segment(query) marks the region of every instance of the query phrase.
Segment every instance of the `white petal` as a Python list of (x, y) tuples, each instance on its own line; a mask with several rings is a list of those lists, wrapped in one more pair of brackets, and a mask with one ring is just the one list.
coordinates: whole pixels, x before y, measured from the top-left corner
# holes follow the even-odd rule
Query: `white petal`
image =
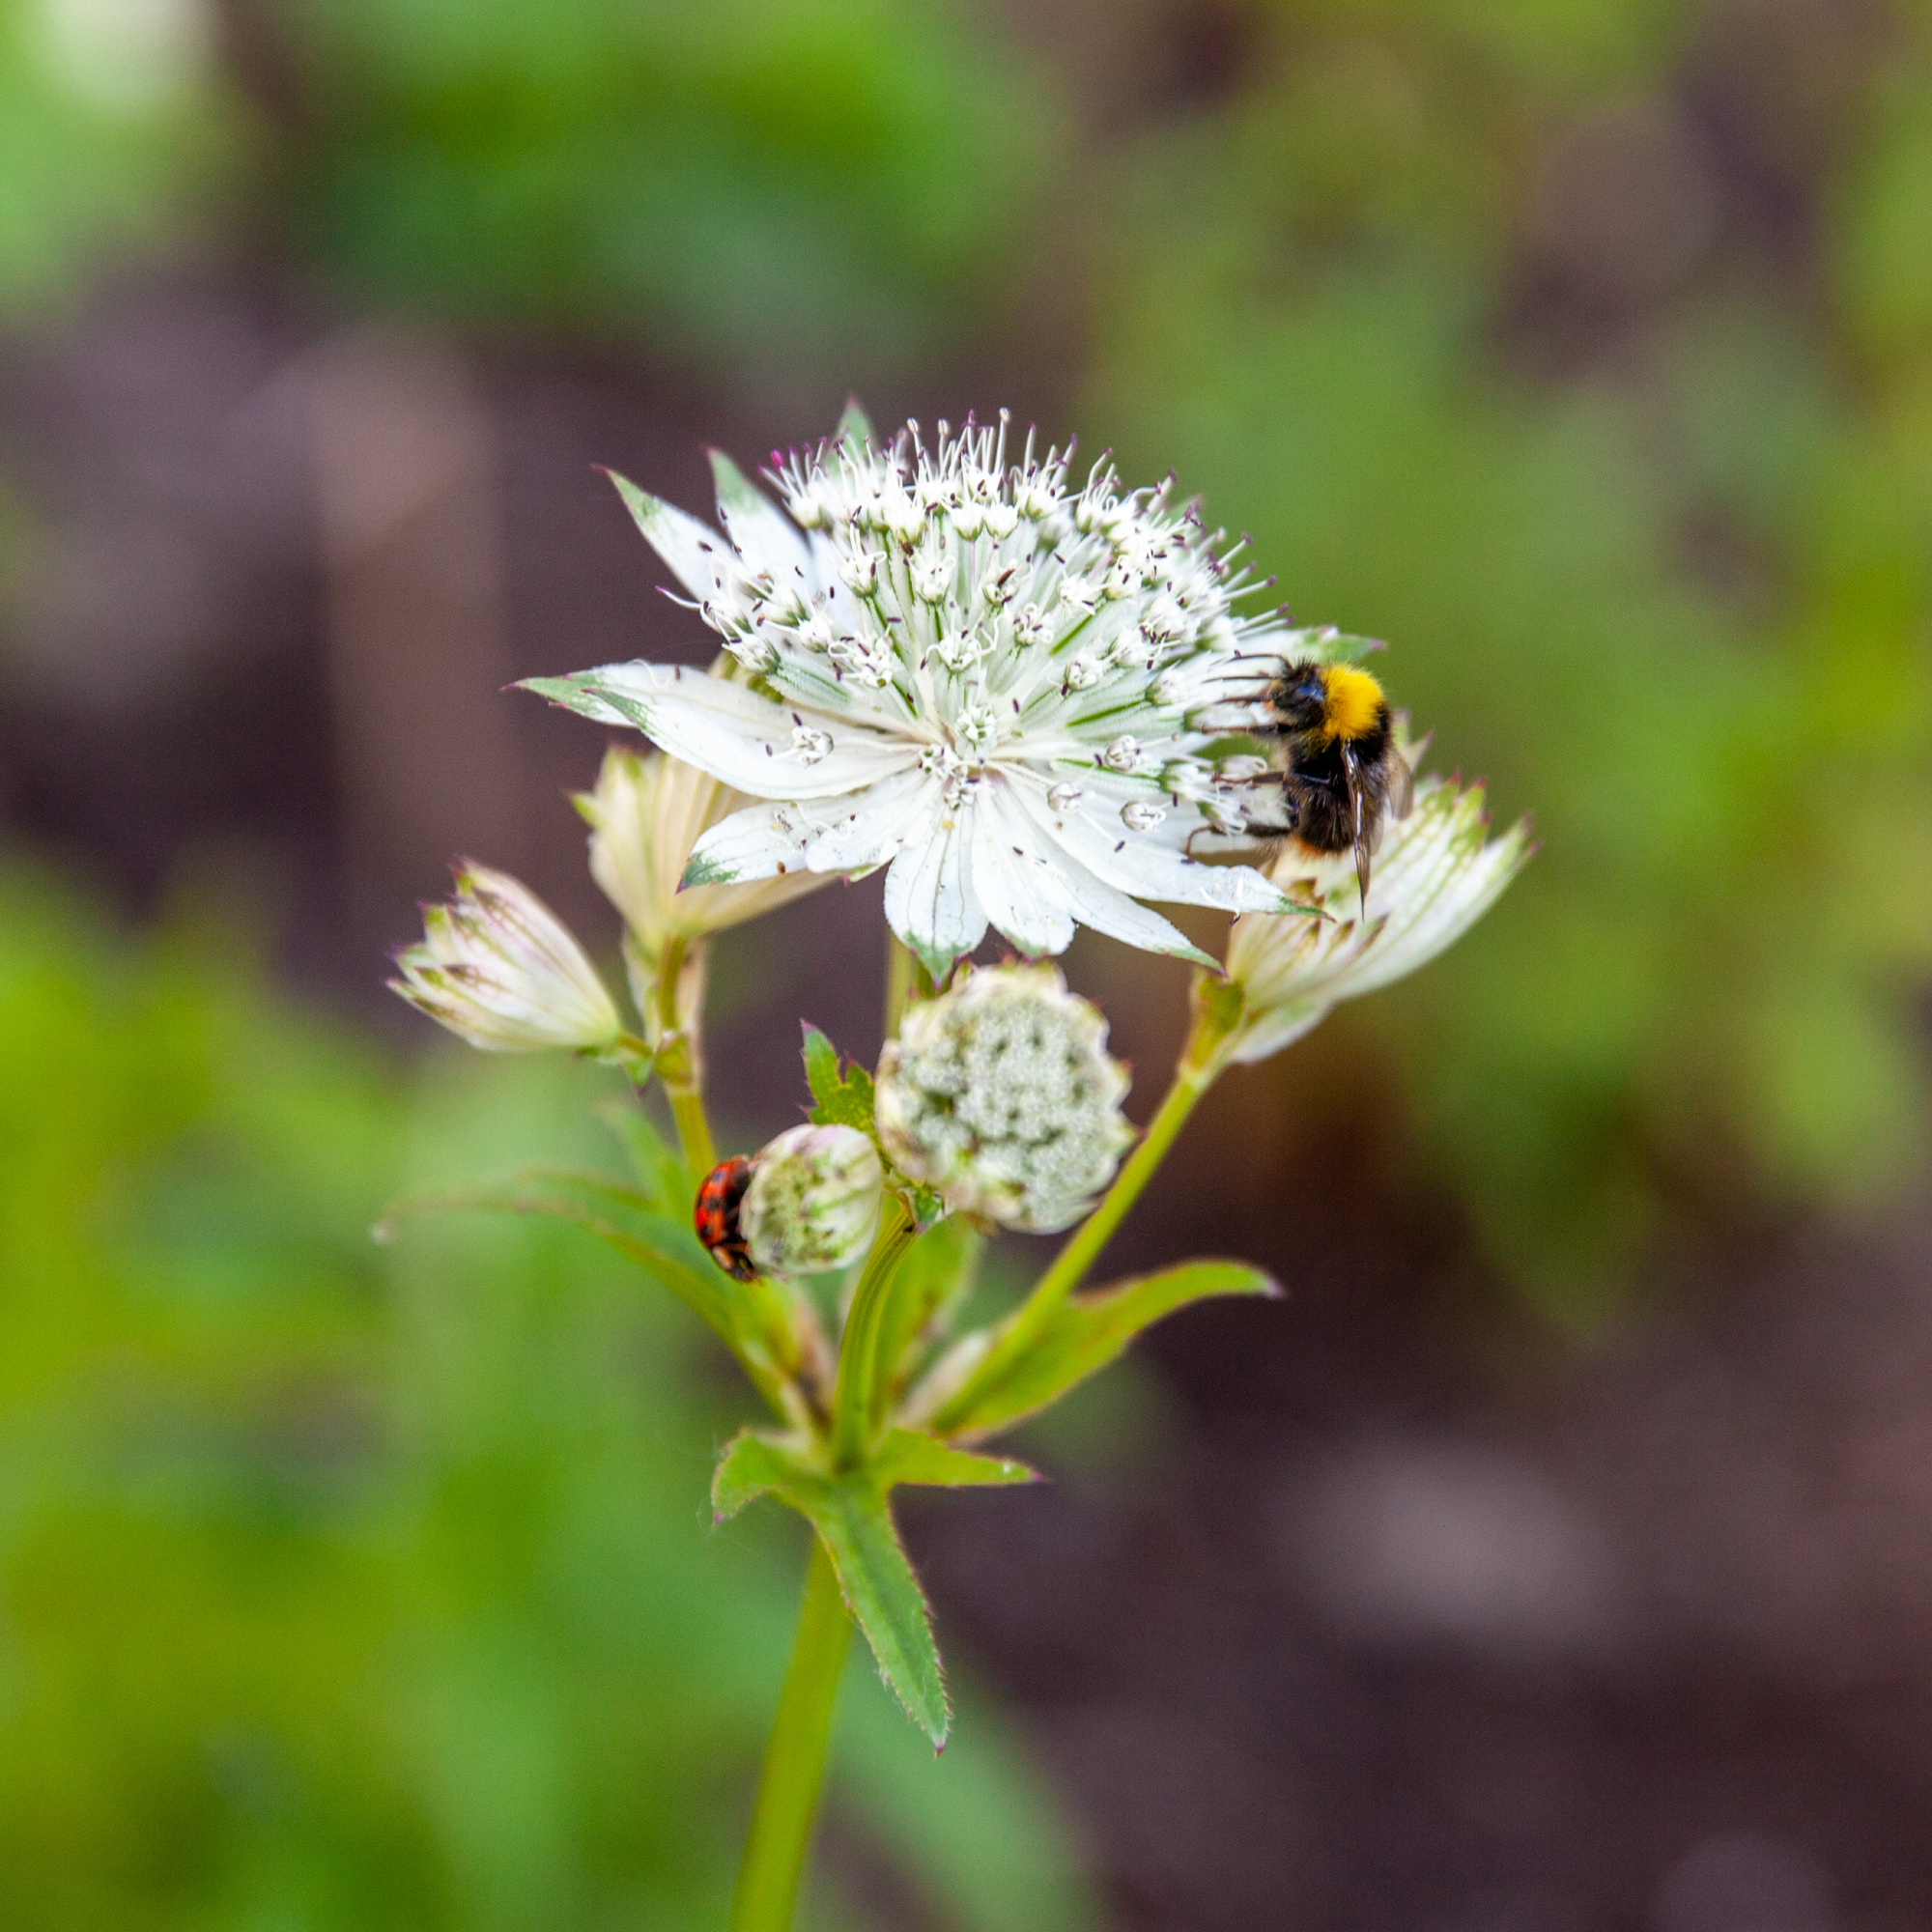
[(809, 554), (803, 535), (792, 523), (721, 450), (709, 451), (721, 518), (735, 547), (753, 569), (767, 571), (778, 587), (801, 586)]
[(1240, 1043), (1231, 1057), (1236, 1064), (1254, 1064), (1270, 1057), (1314, 1029), (1332, 1008), (1328, 1001), (1316, 1001), (1270, 1011), (1265, 1018), (1240, 1037)]
[(973, 849), (973, 884), (990, 922), (1021, 953), (1033, 957), (1063, 952), (1070, 943), (1075, 925), (1071, 910), (1057, 881), (1058, 853), (1041, 854), (1039, 834), (1010, 800), (1007, 785), (996, 778), (981, 784), (977, 794), (980, 826)]
[[(1173, 923), (1099, 878), (1063, 848), (1056, 859), (1056, 886), (1078, 923), (1142, 950), (1162, 952), (1210, 966), (1218, 963), (1192, 944)], [(1023, 781), (1011, 786), (1012, 802), (1032, 821), (1045, 839), (1057, 839), (1052, 828), (1063, 815), (1052, 812), (1043, 791)]]
[(977, 815), (970, 802), (933, 815), (921, 838), (899, 853), (887, 875), (884, 897), (887, 922), (937, 979), (950, 969), (955, 959), (977, 948), (988, 923), (973, 885), (969, 852)]
[(860, 792), (814, 804), (759, 804), (728, 816), (698, 839), (684, 876), (685, 886), (737, 882), (794, 871), (857, 872), (868, 870), (891, 860), (923, 823), (929, 799), (937, 801), (938, 783), (921, 772), (900, 773)]
[(1144, 951), (1156, 952), (1212, 967), (1219, 963), (1192, 943), (1169, 921), (1094, 875), (1068, 856), (1060, 860), (1059, 887), (1079, 923), (1091, 928)]
[(800, 815), (815, 826), (807, 853), (807, 864), (815, 871), (863, 871), (894, 860), (905, 844), (925, 835), (929, 821), (941, 807), (941, 785), (937, 779), (917, 769), (894, 775), (848, 800), (828, 801), (815, 807), (800, 807)]
[(1358, 972), (1350, 976), (1344, 989), (1350, 998), (1380, 987), (1417, 969), (1463, 935), (1495, 901), (1526, 858), (1526, 839), (1520, 829), (1473, 854), (1454, 856), (1444, 878), (1413, 917), (1366, 952)]
[(1096, 876), (1121, 891), (1164, 901), (1195, 904), (1232, 911), (1288, 912), (1292, 905), (1275, 887), (1252, 867), (1209, 866), (1128, 833), (1115, 812), (1104, 825), (1088, 814), (1089, 804), (1107, 810), (1105, 796), (1096, 786), (1094, 796), (1063, 812), (1053, 812), (1040, 802), (1055, 839)]
[(795, 812), (777, 803), (762, 802), (729, 815), (697, 839), (680, 883), (687, 889), (715, 884), (734, 884), (806, 870), (805, 854), (810, 836)]
[(684, 587), (696, 600), (738, 606), (743, 576), (728, 543), (719, 533), (688, 514), (645, 493), (615, 472), (609, 473), (642, 534)]
[[(906, 740), (840, 716), (795, 712), (742, 686), (683, 667), (639, 663), (607, 666), (562, 678), (526, 680), (521, 686), (599, 722), (628, 724), (646, 733), (665, 750), (746, 793), (758, 797), (814, 799), (852, 791), (916, 764), (919, 748)], [(794, 746), (794, 731), (802, 726), (830, 735), (831, 750), (807, 760)]]

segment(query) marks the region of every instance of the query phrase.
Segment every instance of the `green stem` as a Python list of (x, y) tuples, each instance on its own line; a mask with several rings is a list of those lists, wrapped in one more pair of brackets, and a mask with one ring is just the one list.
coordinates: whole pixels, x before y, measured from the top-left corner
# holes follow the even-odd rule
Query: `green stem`
[(730, 1932), (789, 1932), (823, 1779), (832, 1719), (850, 1627), (833, 1568), (822, 1544), (814, 1538), (793, 1653), (767, 1745), (754, 1809), (731, 1910)]
[[(686, 970), (688, 946), (683, 939), (670, 940), (658, 963), (656, 989), (661, 1048), (657, 1065), (676, 1125), (686, 1165), (695, 1180), (701, 1181), (718, 1161), (702, 1095), (697, 1011), (682, 1012), (679, 994)], [(702, 952), (695, 955), (696, 998), (702, 999)]]
[(1183, 1069), (1178, 1072), (1152, 1120), (1097, 1208), (1067, 1241), (1035, 1290), (1028, 1307), (1048, 1315), (1078, 1285), (1154, 1174), (1192, 1111), (1211, 1084), (1213, 1074)]
[(885, 1037), (890, 1040), (896, 1037), (901, 1018), (914, 990), (917, 962), (909, 949), (889, 929), (887, 939), (888, 948), (885, 1020)]
[(695, 1086), (666, 1084), (666, 1092), (679, 1135), (686, 1165), (695, 1180), (701, 1181), (718, 1162), (701, 1092)]
[(850, 1306), (841, 1337), (833, 1407), (833, 1443), (835, 1460), (839, 1467), (850, 1467), (862, 1461), (870, 1444), (877, 1342), (881, 1314), (898, 1263), (915, 1233), (914, 1218), (902, 1198), (890, 1187), (885, 1193), (880, 1225)]
[(1031, 1346), (1056, 1311), (1081, 1282), (1158, 1168), (1190, 1115), (1224, 1068), (1240, 1008), (1224, 1004), (1225, 987), (1198, 975), (1194, 1022), (1169, 1088), (1151, 1121), (1096, 1208), (1065, 1244), (1030, 1294), (1001, 1331), (969, 1382), (933, 1421), (942, 1430), (950, 1413), (969, 1404), (973, 1390), (993, 1383)]

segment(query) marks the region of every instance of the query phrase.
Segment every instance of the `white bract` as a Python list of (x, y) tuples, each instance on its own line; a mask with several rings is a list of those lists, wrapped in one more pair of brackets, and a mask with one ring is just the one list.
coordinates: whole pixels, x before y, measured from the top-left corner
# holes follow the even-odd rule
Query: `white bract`
[(714, 454), (724, 535), (620, 481), (637, 523), (753, 682), (638, 662), (527, 685), (592, 719), (637, 726), (676, 756), (759, 801), (703, 832), (684, 877), (690, 887), (812, 873), (859, 874), (889, 865), (884, 899), (890, 923), (937, 977), (980, 942), (990, 924), (1029, 957), (1064, 952), (1078, 922), (1140, 947), (1203, 959), (1179, 930), (1138, 897), (1277, 914), (1292, 909), (1257, 870), (1193, 858), (1194, 836), (1239, 829), (1246, 794), (1217, 770), (1223, 740), (1193, 721), (1256, 680), (1237, 654), (1278, 649), (1291, 633), (1233, 611), (1243, 580), (1167, 488), (1125, 492), (1105, 465), (1074, 488), (1062, 452), (1007, 463), (1004, 426), (949, 433), (928, 448), (912, 424), (883, 449), (855, 433), (787, 462), (777, 478), (790, 516)]
[(542, 901), (512, 876), (465, 861), (456, 869), (457, 899), (424, 908), (425, 939), (394, 958), (401, 977), (387, 982), (393, 991), (476, 1047), (497, 1052), (564, 1047), (586, 1053), (610, 1053), (619, 1044), (620, 1019), (610, 993), (574, 937)]
[(1307, 1032), (1338, 1002), (1381, 988), (1415, 970), (1451, 945), (1487, 911), (1520, 867), (1531, 850), (1525, 823), (1489, 840), (1481, 791), (1432, 779), (1420, 781), (1409, 816), (1389, 822), (1369, 888), (1366, 920), (1360, 914), (1352, 854), (1321, 857), (1289, 840), (1269, 869), (1286, 893), (1328, 915), (1320, 921), (1243, 915), (1231, 928), (1226, 971), (1242, 995), (1242, 1016), (1226, 1057), (1243, 1063), (1265, 1059)]
[(691, 945), (714, 933), (760, 915), (827, 882), (823, 876), (801, 874), (732, 885), (679, 886), (695, 845), (705, 831), (746, 806), (747, 799), (696, 767), (664, 753), (640, 754), (612, 748), (607, 752), (595, 790), (572, 798), (591, 829), (589, 866), (593, 878), (623, 917), (627, 930), (626, 955), (640, 1009), (650, 1015), (652, 984), (668, 950), (675, 944)]
[(752, 1175), (739, 1208), (739, 1226), (753, 1260), (762, 1272), (791, 1277), (844, 1267), (870, 1246), (880, 1211), (885, 1168), (870, 1137), (845, 1125), (803, 1125), (780, 1134), (753, 1157)]
[(1094, 1005), (1068, 992), (1057, 968), (1044, 965), (977, 970), (945, 995), (908, 1008), (897, 1039), (887, 1043), (878, 1065), (876, 1122), (886, 1151), (902, 1172), (936, 1188), (951, 1208), (1029, 1232), (1055, 1232), (1076, 1222), (1110, 1179), (1134, 1132), (1119, 1109), (1130, 1082), (1125, 1069), (1105, 1053), (1107, 1023)]

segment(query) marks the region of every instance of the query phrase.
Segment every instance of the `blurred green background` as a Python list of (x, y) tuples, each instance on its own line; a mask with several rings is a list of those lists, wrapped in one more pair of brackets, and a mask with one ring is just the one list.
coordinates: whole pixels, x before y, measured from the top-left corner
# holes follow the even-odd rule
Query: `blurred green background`
[[(515, 710), (502, 683), (640, 652), (701, 656), (586, 467), (601, 459), (698, 508), (704, 440), (742, 457), (823, 431), (855, 388), (881, 421), (1000, 406), (1204, 495), (1210, 519), (1248, 532), (1296, 615), (1387, 638), (1386, 679), (1448, 768), (1486, 775), (1500, 817), (1533, 810), (1543, 851), (1492, 918), (1452, 956), (1222, 1096), (1194, 1159), (1247, 1193), (1161, 1222), (1162, 1238), (1318, 1251), (1340, 1221), (1430, 1220), (1438, 1293), (1514, 1335), (1603, 1337), (1669, 1303), (1667, 1257), (1774, 1244), (1795, 1226), (1903, 1226), (1925, 1188), (1932, 869), (1932, 13), (1909, 1), (1042, 0), (1008, 8), (879, 1), (0, 0), (0, 1916), (22, 1926), (639, 1925), (716, 1923), (756, 1738), (782, 1654), (796, 1549), (702, 1525), (705, 1455), (735, 1411), (679, 1320), (576, 1240), (496, 1227), (427, 1232), (384, 1256), (362, 1231), (411, 1179), (580, 1147), (582, 1082), (430, 1055), (373, 989), (452, 849), (513, 865), (606, 940), (560, 788), (592, 775), (596, 734)], [(1092, 1910), (1069, 1836), (989, 1716), (932, 1772), (856, 1682), (846, 1749), (852, 1851), (820, 1909), (959, 1926), (1074, 1924)], [(793, 1118), (766, 1069), (804, 1006), (860, 1050), (876, 1038), (874, 915), (864, 887), (817, 900), (808, 944), (722, 961), (721, 1107), (752, 1133)], [(1088, 950), (1073, 956), (1152, 1084), (1179, 1027), (1179, 980)]]

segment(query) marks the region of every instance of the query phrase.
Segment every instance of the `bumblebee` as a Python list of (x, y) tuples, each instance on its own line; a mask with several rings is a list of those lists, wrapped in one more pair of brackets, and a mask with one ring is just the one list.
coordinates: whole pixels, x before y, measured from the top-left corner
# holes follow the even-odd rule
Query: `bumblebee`
[(1393, 715), (1378, 681), (1352, 665), (1284, 660), (1280, 673), (1268, 680), (1257, 705), (1262, 721), (1246, 727), (1252, 735), (1276, 745), (1283, 762), (1258, 781), (1280, 785), (1286, 821), (1280, 827), (1251, 821), (1249, 830), (1262, 837), (1289, 838), (1323, 856), (1353, 850), (1364, 917), (1373, 857), (1380, 841), (1385, 816), (1406, 817), (1413, 801), (1413, 775), (1396, 743)]
[(752, 1161), (742, 1154), (720, 1162), (704, 1179), (697, 1189), (694, 1218), (696, 1234), (721, 1268), (739, 1281), (753, 1281), (758, 1273), (740, 1227), (739, 1211), (752, 1177)]

